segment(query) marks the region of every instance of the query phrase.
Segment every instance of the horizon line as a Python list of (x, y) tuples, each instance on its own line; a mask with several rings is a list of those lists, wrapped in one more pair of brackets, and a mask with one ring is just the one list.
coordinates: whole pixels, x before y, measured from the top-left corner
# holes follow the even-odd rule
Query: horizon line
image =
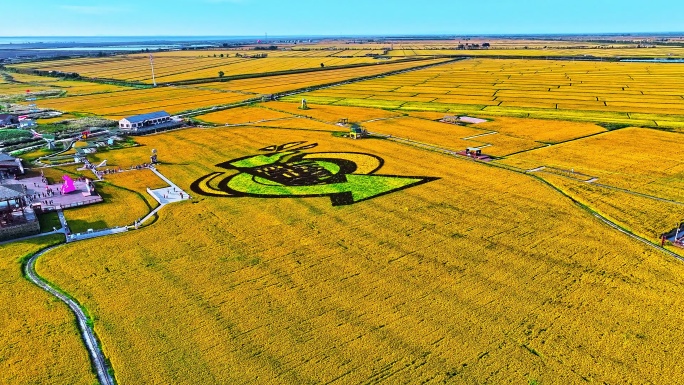
[[(286, 37), (333, 37), (337, 38), (346, 37), (426, 37), (491, 36), (594, 36), (611, 35), (615, 36), (632, 35), (676, 35), (680, 34), (684, 37), (684, 31), (638, 31), (626, 32), (549, 32), (527, 33), (429, 33), (389, 34), (374, 33), (368, 34), (279, 34), (269, 35), (269, 38)], [(262, 35), (181, 35), (151, 34), (149, 35), (0, 35), (0, 38), (72, 38), (95, 37), (165, 37), (188, 38), (200, 37), (201, 38), (240, 38), (265, 37)]]

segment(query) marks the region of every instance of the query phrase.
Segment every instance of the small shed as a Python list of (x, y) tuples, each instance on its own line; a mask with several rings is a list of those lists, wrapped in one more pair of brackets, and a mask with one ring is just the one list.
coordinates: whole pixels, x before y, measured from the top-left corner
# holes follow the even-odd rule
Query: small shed
[(474, 147), (469, 147), (466, 149), (466, 153), (469, 155), (480, 156), (482, 155), (482, 151), (480, 148)]
[(459, 116), (447, 115), (442, 119), (442, 122), (449, 123), (458, 123), (459, 121)]
[(19, 127), (23, 129), (28, 128), (36, 127), (37, 125), (36, 121), (32, 119), (24, 119), (19, 122)]

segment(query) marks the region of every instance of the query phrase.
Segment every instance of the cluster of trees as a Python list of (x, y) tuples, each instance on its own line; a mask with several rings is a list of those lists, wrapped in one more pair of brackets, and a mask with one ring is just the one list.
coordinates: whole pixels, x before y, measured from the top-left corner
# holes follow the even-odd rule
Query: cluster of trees
[(33, 69), (17, 69), (15, 72), (28, 74), (32, 75), (43, 76), (56, 77), (68, 79), (78, 79), (81, 77), (79, 73), (71, 72), (53, 71)]
[(277, 48), (279, 47), (275, 45), (272, 45), (268, 46), (257, 46), (252, 49), (257, 50), (271, 50), (271, 51), (279, 49)]
[(264, 53), (249, 55), (245, 54), (237, 53), (236, 52), (235, 57), (254, 58), (265, 58), (269, 55), (265, 53)]
[(470, 43), (463, 44), (459, 44), (458, 49), (460, 50), (471, 49), (490, 48), (490, 43), (486, 42), (481, 45), (479, 44), (468, 44)]

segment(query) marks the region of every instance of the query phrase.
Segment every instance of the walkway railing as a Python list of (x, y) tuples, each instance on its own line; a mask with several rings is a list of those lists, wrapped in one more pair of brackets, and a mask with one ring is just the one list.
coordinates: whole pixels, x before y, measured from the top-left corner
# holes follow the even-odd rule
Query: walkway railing
[(84, 201), (75, 202), (70, 204), (52, 205), (42, 206), (41, 208), (43, 212), (47, 212), (56, 211), (64, 209), (82, 206), (97, 203), (103, 202), (103, 199), (99, 196), (88, 200)]
[(117, 227), (90, 231), (83, 233), (69, 234), (66, 238), (67, 242), (71, 242), (89, 239), (110, 235), (126, 232), (129, 230), (127, 226), (123, 226), (121, 227)]

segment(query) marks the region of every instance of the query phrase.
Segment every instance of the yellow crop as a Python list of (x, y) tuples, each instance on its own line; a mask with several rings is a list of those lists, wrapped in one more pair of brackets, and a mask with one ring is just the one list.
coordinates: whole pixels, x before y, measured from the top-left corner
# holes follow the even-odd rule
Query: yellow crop
[(353, 107), (318, 105), (311, 105), (308, 110), (299, 110), (300, 104), (287, 103), (281, 102), (270, 102), (262, 106), (271, 109), (281, 111), (285, 111), (292, 114), (298, 115), (302, 115), (331, 123), (338, 123), (340, 119), (348, 119), (349, 122), (362, 122), (377, 119), (381, 119), (400, 116), (400, 113), (375, 109), (369, 109)]
[(219, 124), (240, 124), (253, 123), (258, 121), (278, 119), (289, 118), (293, 118), (292, 114), (275, 111), (266, 108), (249, 106), (249, 107), (234, 108), (199, 116), (198, 119), (209, 122)]
[[(172, 82), (202, 78), (219, 77), (218, 72), (222, 71), (227, 76), (317, 68), (323, 65), (329, 67), (342, 66), (354, 64), (377, 63), (375, 59), (363, 56), (353, 58), (329, 57), (275, 57), (270, 53), (268, 58), (252, 59), (235, 57), (236, 52), (243, 55), (251, 55), (260, 52), (243, 52), (229, 51), (217, 53), (205, 52), (193, 52), (195, 57), (164, 54), (154, 54), (154, 65), (157, 82)], [(148, 55), (124, 55), (107, 58), (95, 58), (52, 61), (17, 65), (16, 68), (27, 68), (51, 71), (74, 72), (86, 77), (111, 79), (152, 83), (152, 73)], [(231, 57), (212, 57), (227, 53)]]
[(90, 368), (89, 358), (75, 324), (74, 317), (66, 305), (28, 281), (22, 274), (22, 259), (27, 256), (49, 246), (64, 240), (63, 236), (56, 235), (28, 241), (0, 245), (0, 280), (2, 287), (0, 294), (0, 375), (2, 384), (93, 384), (96, 380)]
[(255, 153), (270, 144), (304, 141), (320, 143), (314, 151), (347, 151), (375, 154), (386, 161), (379, 174), (434, 176), (439, 180), (349, 206), (332, 207), (329, 198), (276, 199), (195, 197), (193, 201), (169, 206), (155, 225), (120, 236), (76, 243), (43, 257), (37, 270), (80, 300), (96, 318), (95, 327), (120, 383), (308, 383), (338, 380), (349, 383), (371, 382), (381, 378), (394, 383), (429, 381), (524, 383), (532, 379), (543, 383), (592, 381), (612, 383), (667, 382), (678, 374), (677, 341), (682, 340), (681, 317), (684, 265), (604, 225), (557, 192), (529, 176), (381, 140), (352, 140), (332, 137), (329, 133), (260, 129), (224, 128), (213, 130), (193, 129), (140, 138), (143, 147), (111, 152), (113, 163), (145, 158), (150, 147), (174, 156), (159, 168), (183, 189), (205, 173), (217, 171), (215, 164)]
[(319, 103), (410, 110), (433, 110), (467, 113), (478, 110), (481, 114), (619, 123), (680, 128), (684, 120), (684, 100), (680, 97), (684, 88), (681, 65), (650, 63), (548, 61), (542, 60), (517, 60), (471, 59), (412, 72), (325, 89), (285, 99), (292, 102), (303, 97)]
[(577, 141), (573, 141), (512, 156), (505, 163), (527, 169), (546, 166), (569, 170), (599, 178), (598, 182), (650, 195), (681, 201), (684, 182), (681, 176), (684, 171), (684, 147), (681, 143), (681, 134), (641, 128), (627, 128), (594, 136)]
[[(602, 215), (607, 217), (629, 230), (659, 245), (661, 235), (675, 229), (684, 219), (684, 207), (677, 204), (645, 197), (618, 190), (611, 189), (544, 172), (537, 174)], [(674, 248), (672, 250), (684, 255), (684, 250), (680, 248)]]

